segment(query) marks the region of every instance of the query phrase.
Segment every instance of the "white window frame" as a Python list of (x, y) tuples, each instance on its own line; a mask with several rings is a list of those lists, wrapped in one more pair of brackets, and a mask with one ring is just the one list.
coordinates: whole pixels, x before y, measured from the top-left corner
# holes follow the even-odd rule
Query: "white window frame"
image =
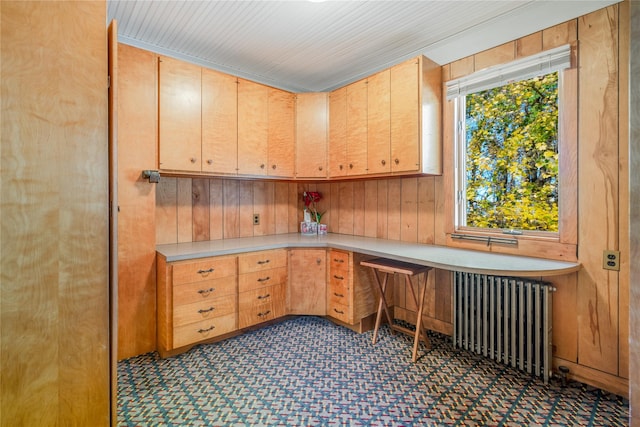
[[(466, 128), (465, 124), (466, 110), (465, 95), (470, 94), (551, 73), (558, 72), (558, 103), (561, 104), (562, 69), (571, 68), (571, 45), (567, 44), (544, 52), (504, 64), (482, 70), (461, 78), (447, 82), (446, 87), (447, 100), (454, 100), (454, 185), (455, 209), (454, 226), (456, 230), (473, 231), (492, 233), (537, 235), (535, 236), (554, 237), (559, 236), (559, 230), (551, 232), (547, 231), (515, 230), (491, 229), (466, 226), (466, 199), (465, 195), (466, 177)], [(558, 123), (560, 129), (561, 118), (559, 114)], [(558, 128), (558, 139), (562, 133)], [(558, 194), (558, 204), (561, 198)]]

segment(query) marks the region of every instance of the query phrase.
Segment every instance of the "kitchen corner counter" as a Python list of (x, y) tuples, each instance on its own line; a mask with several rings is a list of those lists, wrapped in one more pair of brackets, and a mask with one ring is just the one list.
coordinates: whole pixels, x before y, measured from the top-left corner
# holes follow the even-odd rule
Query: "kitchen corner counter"
[(219, 240), (158, 245), (155, 250), (169, 262), (282, 248), (334, 248), (448, 270), (495, 275), (529, 277), (553, 276), (566, 274), (578, 271), (581, 267), (580, 263), (559, 261), (530, 257), (499, 254), (441, 246), (329, 233), (325, 236), (305, 236), (297, 233)]

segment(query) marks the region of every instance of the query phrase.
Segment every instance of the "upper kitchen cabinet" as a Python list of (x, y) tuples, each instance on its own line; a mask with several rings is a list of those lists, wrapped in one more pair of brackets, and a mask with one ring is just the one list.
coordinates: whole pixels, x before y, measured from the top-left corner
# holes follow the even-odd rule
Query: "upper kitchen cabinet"
[(274, 177), (293, 178), (295, 171), (295, 94), (270, 87), (268, 95), (268, 166), (267, 175)]
[(346, 86), (333, 91), (329, 95), (329, 141), (328, 166), (329, 177), (339, 177), (346, 176), (347, 170), (347, 98), (346, 99), (347, 90)]
[(238, 160), (238, 79), (234, 76), (229, 75), (203, 68), (202, 75), (202, 171), (225, 175), (237, 173)]
[(361, 176), (367, 174), (367, 157), (368, 149), (367, 142), (368, 138), (367, 125), (367, 101), (368, 97), (367, 88), (368, 84), (366, 78), (333, 91), (329, 95), (329, 177), (334, 178), (349, 176)]
[(346, 129), (347, 171), (348, 176), (366, 175), (367, 169), (367, 79), (358, 81), (347, 86), (346, 99), (346, 115), (347, 125)]
[(166, 57), (160, 57), (159, 63), (159, 169), (197, 172), (201, 172), (201, 67), (181, 61)]
[(367, 87), (368, 96), (367, 109), (367, 164), (369, 174), (387, 174), (391, 172), (390, 152), (390, 79), (391, 71), (387, 69), (368, 78)]
[(269, 122), (268, 106), (269, 102), (269, 87), (264, 85), (243, 79), (238, 79), (238, 175), (258, 175), (263, 176), (267, 175)]
[(327, 152), (328, 100), (327, 93), (304, 93), (296, 95), (296, 178), (305, 179), (327, 178)]
[(391, 156), (391, 173), (421, 173), (438, 175), (442, 173), (441, 120), (441, 67), (423, 56), (396, 65), (390, 69), (390, 126)]

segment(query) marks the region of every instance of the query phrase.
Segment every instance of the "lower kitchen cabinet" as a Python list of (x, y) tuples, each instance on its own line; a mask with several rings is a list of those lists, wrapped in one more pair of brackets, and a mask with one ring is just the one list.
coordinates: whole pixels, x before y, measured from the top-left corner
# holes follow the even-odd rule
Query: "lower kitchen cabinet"
[(279, 250), (261, 251), (238, 255), (239, 288), (238, 293), (239, 308), (238, 317), (238, 327), (241, 329), (252, 326), (281, 317), (285, 315), (285, 292), (287, 281), (287, 250)]
[(237, 330), (237, 293), (238, 285), (236, 256), (225, 256), (166, 263), (165, 257), (157, 256), (157, 319), (158, 351), (162, 357), (172, 354), (178, 349)]
[(370, 269), (361, 267), (359, 262), (370, 257), (346, 251), (330, 249), (327, 254), (329, 270), (327, 285), (327, 316), (337, 320), (360, 333), (373, 327), (373, 316), (377, 311), (378, 292), (376, 288), (373, 273)]
[(287, 314), (300, 315), (317, 315), (324, 316), (326, 312), (326, 249), (291, 249), (289, 252), (289, 281), (287, 291)]

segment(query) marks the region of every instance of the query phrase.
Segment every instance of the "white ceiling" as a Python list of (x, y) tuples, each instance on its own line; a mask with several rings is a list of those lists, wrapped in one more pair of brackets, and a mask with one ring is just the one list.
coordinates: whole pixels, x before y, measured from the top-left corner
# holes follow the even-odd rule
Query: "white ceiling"
[(296, 92), (329, 91), (422, 53), (439, 64), (444, 64), (605, 7), (620, 0), (568, 1), (479, 0), (473, 1), (325, 1), (154, 1), (108, 0), (108, 20), (118, 20), (119, 41), (276, 87)]

